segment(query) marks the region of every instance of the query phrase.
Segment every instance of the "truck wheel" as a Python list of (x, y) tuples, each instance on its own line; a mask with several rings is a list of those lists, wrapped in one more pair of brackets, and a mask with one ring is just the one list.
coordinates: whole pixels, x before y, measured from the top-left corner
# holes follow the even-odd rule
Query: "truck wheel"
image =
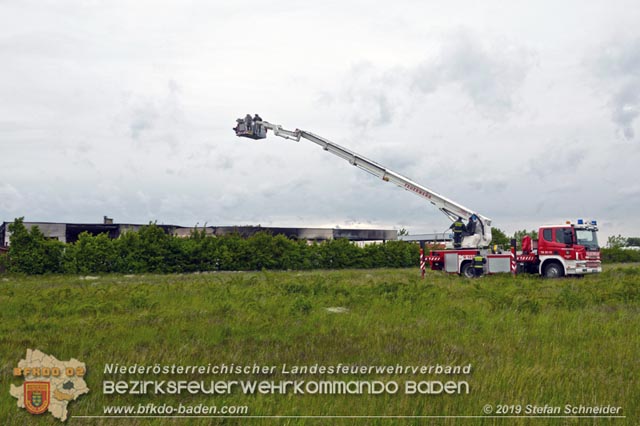
[(475, 276), (475, 272), (471, 262), (465, 262), (461, 267), (460, 274), (465, 277), (468, 278), (474, 278)]
[(559, 264), (554, 262), (548, 264), (544, 267), (543, 276), (546, 278), (558, 278), (563, 276), (564, 274), (563, 267)]

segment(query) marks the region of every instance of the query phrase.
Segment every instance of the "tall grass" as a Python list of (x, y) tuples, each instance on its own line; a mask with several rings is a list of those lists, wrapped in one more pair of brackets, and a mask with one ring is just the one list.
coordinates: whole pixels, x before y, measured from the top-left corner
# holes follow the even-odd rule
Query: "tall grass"
[[(11, 276), (0, 278), (0, 393), (0, 417), (9, 424), (60, 424), (49, 415), (35, 419), (15, 406), (16, 400), (8, 395), (9, 383), (21, 383), (10, 375), (27, 348), (37, 348), (62, 360), (74, 357), (86, 363), (89, 370), (86, 380), (92, 391), (69, 406), (70, 416), (101, 415), (103, 405), (153, 403), (248, 404), (251, 415), (481, 415), (484, 404), (621, 405), (628, 419), (611, 422), (617, 424), (636, 424), (640, 417), (640, 391), (638, 360), (640, 345), (640, 267), (612, 267), (602, 274), (578, 279), (546, 280), (530, 276), (489, 276), (475, 281), (432, 271), (421, 281), (416, 269), (188, 274), (184, 275), (109, 275), (90, 277), (52, 275), (35, 277)], [(148, 377), (103, 375), (104, 363), (127, 364), (286, 364), (430, 365), (434, 364), (473, 365), (472, 375), (457, 377), (470, 383), (469, 395), (372, 395), (336, 396), (326, 395), (132, 396), (102, 395), (102, 380), (134, 380)], [(180, 419), (170, 424), (391, 424), (398, 421), (382, 419), (345, 419), (321, 420), (299, 419)], [(434, 420), (403, 420), (401, 424), (578, 424), (572, 420), (532, 419), (442, 419)], [(72, 424), (168, 424), (167, 419), (69, 419)], [(354, 376), (361, 380), (448, 380), (448, 376)], [(227, 376), (234, 379), (265, 378), (261, 376)], [(610, 424), (599, 418), (585, 424)], [(319, 376), (301, 376), (297, 379), (320, 380)], [(194, 380), (213, 379), (217, 376), (195, 376)], [(268, 380), (292, 379), (278, 374)], [(347, 308), (337, 313), (326, 309), (333, 307)], [(340, 381), (350, 376), (332, 376)]]

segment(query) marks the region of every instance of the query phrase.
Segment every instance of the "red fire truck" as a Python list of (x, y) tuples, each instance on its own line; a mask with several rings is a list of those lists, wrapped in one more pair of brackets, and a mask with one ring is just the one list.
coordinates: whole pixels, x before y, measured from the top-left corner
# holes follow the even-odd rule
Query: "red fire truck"
[(538, 274), (551, 279), (567, 275), (581, 275), (593, 273), (598, 273), (602, 271), (597, 235), (598, 230), (596, 221), (586, 222), (579, 218), (576, 223), (567, 222), (563, 225), (552, 225), (540, 227), (538, 231), (538, 239), (534, 240), (529, 236), (524, 237), (522, 243), (522, 250), (516, 251), (514, 246), (507, 253), (502, 253), (495, 249), (452, 249), (434, 250), (428, 255), (422, 258), (423, 267), (428, 261), (431, 269), (459, 273), (468, 277), (473, 277), (473, 259), (475, 255), (480, 254), (486, 258), (485, 272), (489, 273), (508, 272), (516, 273), (518, 272)]
[(265, 121), (260, 118), (253, 120), (249, 116), (237, 119), (234, 130), (237, 136), (253, 139), (265, 139), (269, 129), (277, 136), (296, 141), (304, 139), (319, 145), (325, 150), (347, 161), (351, 164), (385, 181), (390, 182), (430, 202), (454, 222), (463, 220), (468, 221), (464, 231), (454, 240), (446, 241), (443, 249), (433, 250), (427, 255), (421, 254), (421, 267), (424, 271), (428, 262), (431, 269), (461, 274), (469, 277), (473, 276), (473, 258), (478, 255), (486, 259), (483, 267), (484, 273), (519, 272), (539, 274), (551, 278), (569, 275), (579, 275), (602, 272), (597, 235), (598, 230), (596, 221), (586, 222), (580, 219), (575, 223), (539, 227), (538, 240), (533, 240), (527, 236), (523, 239), (520, 252), (516, 250), (514, 241), (510, 250), (503, 252), (491, 246), (491, 219), (484, 216), (423, 186), (404, 176), (324, 138), (304, 130), (285, 130), (282, 126)]

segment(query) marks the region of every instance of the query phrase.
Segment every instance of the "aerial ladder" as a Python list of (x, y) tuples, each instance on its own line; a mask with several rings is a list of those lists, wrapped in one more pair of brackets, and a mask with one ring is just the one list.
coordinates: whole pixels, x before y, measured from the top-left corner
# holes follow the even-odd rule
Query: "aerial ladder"
[[(273, 124), (263, 120), (257, 115), (252, 119), (248, 114), (244, 119), (240, 118), (236, 120), (236, 127), (233, 129), (238, 137), (244, 137), (257, 140), (265, 138), (269, 129), (277, 136), (298, 142), (304, 139), (317, 144), (325, 150), (347, 161), (351, 164), (381, 179), (386, 182), (390, 182), (430, 202), (451, 220), (455, 221), (460, 218), (472, 224), (473, 232), (465, 232), (459, 248), (484, 248), (489, 246), (491, 242), (491, 219), (484, 216), (456, 202), (451, 200), (420, 184), (365, 157), (313, 133), (300, 129), (290, 130), (284, 129), (281, 125)], [(453, 243), (448, 241), (447, 248), (454, 248)]]

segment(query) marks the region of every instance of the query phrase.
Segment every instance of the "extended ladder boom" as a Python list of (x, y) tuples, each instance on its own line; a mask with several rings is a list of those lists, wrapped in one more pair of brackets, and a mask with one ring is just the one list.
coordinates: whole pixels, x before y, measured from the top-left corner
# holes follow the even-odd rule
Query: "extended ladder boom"
[(473, 216), (478, 222), (475, 233), (464, 238), (462, 243), (462, 247), (487, 247), (491, 241), (491, 220), (474, 212), (470, 209), (443, 196), (428, 188), (423, 186), (400, 174), (388, 169), (381, 165), (324, 138), (310, 132), (298, 129), (293, 131), (285, 129), (281, 126), (264, 121), (255, 121), (254, 125), (257, 129), (261, 126), (265, 129), (271, 130), (277, 136), (292, 140), (299, 141), (303, 138), (320, 146), (325, 150), (347, 161), (351, 164), (385, 181), (390, 182), (429, 201), (453, 221), (460, 217), (467, 220)]

